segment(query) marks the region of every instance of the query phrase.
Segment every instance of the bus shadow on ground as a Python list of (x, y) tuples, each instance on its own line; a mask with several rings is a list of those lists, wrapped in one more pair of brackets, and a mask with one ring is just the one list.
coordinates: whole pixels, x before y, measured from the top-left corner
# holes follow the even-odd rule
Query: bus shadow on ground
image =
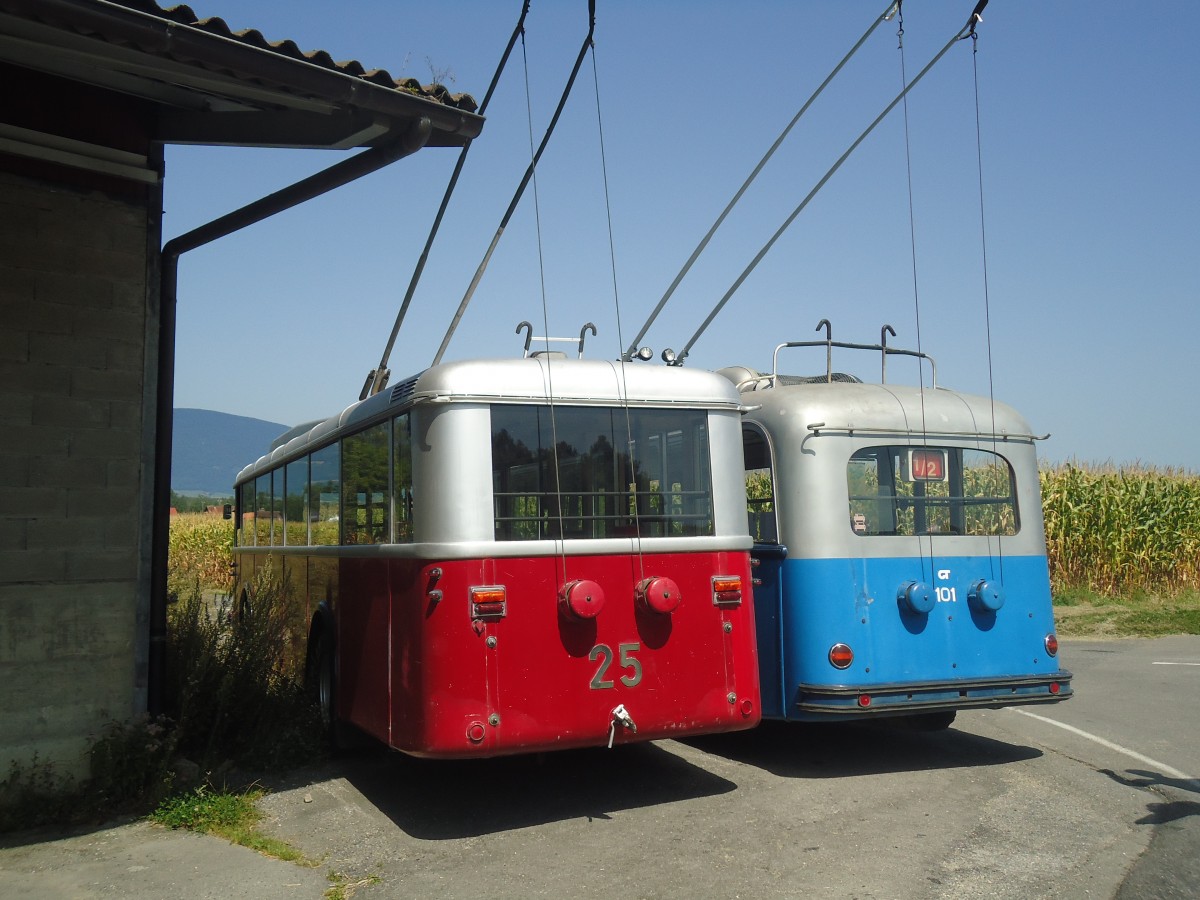
[(696, 749), (768, 771), (778, 777), (815, 779), (1008, 764), (1042, 756), (1042, 750), (1008, 743), (951, 728), (939, 731), (923, 732), (884, 723), (794, 723), (766, 721), (753, 731), (688, 739), (684, 742)]
[(458, 760), (424, 760), (389, 751), (364, 751), (337, 761), (327, 775), (345, 778), (363, 798), (413, 838), (432, 840), (460, 839), (574, 819), (603, 820), (620, 811), (723, 794), (734, 790), (738, 785), (709, 772), (652, 743), (605, 749), (584, 749), (486, 759)]

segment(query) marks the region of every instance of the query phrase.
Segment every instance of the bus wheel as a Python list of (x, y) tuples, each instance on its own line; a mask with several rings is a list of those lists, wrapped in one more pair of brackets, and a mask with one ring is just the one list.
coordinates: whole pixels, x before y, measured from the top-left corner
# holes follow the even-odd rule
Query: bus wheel
[(310, 641), (310, 651), (306, 667), (306, 687), (317, 704), (327, 746), (335, 753), (369, 746), (370, 742), (356, 727), (340, 720), (337, 708), (336, 689), (335, 649), (333, 635), (328, 627), (318, 630)]
[(917, 714), (900, 717), (897, 721), (902, 726), (914, 731), (927, 732), (941, 731), (950, 727), (956, 719), (956, 710), (934, 712)]
[(317, 633), (309, 655), (306, 677), (307, 686), (318, 706), (322, 724), (327, 735), (332, 737), (336, 732), (334, 649), (332, 638), (327, 629), (321, 629)]
[(252, 609), (250, 595), (248, 589), (243, 589), (239, 597), (236, 609), (235, 617), (235, 621), (240, 624), (248, 622), (252, 614)]

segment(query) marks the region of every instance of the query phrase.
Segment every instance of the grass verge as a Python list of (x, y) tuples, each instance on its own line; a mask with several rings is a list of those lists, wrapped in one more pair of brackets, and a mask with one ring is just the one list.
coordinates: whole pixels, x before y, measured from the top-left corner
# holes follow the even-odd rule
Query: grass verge
[(263, 816), (256, 804), (265, 792), (255, 788), (240, 792), (214, 790), (202, 785), (189, 792), (175, 795), (162, 801), (149, 818), (153, 821), (173, 829), (184, 829), (217, 836), (270, 857), (310, 866), (318, 865), (287, 843), (264, 835), (257, 827)]
[(1200, 634), (1200, 592), (1186, 591), (1171, 595), (1165, 595), (1137, 592), (1125, 597), (1115, 597), (1077, 588), (1055, 595), (1055, 617), (1057, 634), (1069, 637), (1157, 637), (1174, 634)]

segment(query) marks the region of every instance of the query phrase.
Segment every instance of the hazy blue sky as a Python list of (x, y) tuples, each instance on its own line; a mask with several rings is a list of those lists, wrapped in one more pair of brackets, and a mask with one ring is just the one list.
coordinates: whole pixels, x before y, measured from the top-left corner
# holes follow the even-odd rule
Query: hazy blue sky
[[(970, 40), (959, 42), (908, 97), (916, 262), (915, 288), (902, 110), (885, 120), (808, 206), (694, 347), (688, 365), (768, 368), (777, 342), (812, 339), (817, 321), (831, 319), (834, 339), (875, 343), (884, 322), (896, 328), (892, 346), (915, 347), (919, 307), (922, 349), (936, 357), (940, 384), (973, 393), (989, 393), (973, 64), (978, 66), (994, 395), (1022, 411), (1036, 432), (1053, 434), (1039, 449), (1043, 459), (1130, 462), (1200, 469), (1195, 361), (1200, 329), (1200, 60), (1191, 2), (993, 0), (983, 14), (974, 62)], [(539, 171), (540, 269), (532, 186), (502, 240), (446, 358), (521, 354), (515, 324), (527, 318), (543, 335), (543, 282), (551, 335), (575, 335), (587, 320), (598, 326), (588, 356), (615, 358), (640, 327), (708, 227), (802, 103), (884, 8), (883, 0), (598, 1), (595, 47), (598, 86), (589, 57)], [(213, 409), (290, 424), (330, 415), (357, 399), (364, 376), (377, 362), (458, 151), (429, 148), (359, 182), (184, 256), (180, 268), (176, 405)], [(429, 82), (435, 73), (481, 100), (520, 8), (519, 0), (404, 2), (393, 0), (196, 0), (197, 15), (224, 17), (228, 24)], [(882, 25), (800, 123), (715, 238), (643, 343), (679, 349), (768, 238), (902, 86), (896, 21)], [(428, 366), (531, 155), (524, 70), (519, 49), (489, 109), (391, 361), (394, 381)], [(170, 147), (167, 154), (165, 237), (170, 238), (338, 161), (335, 152)], [(534, 141), (540, 140), (586, 30), (586, 0), (533, 0), (526, 40)], [(974, 0), (908, 0), (904, 6), (905, 65), (911, 79), (966, 21)], [(614, 294), (598, 130), (597, 87), (604, 138), (621, 333)], [(824, 353), (792, 350), (780, 368), (798, 374), (824, 371)], [(835, 355), (835, 368), (874, 378), (878, 359)]]

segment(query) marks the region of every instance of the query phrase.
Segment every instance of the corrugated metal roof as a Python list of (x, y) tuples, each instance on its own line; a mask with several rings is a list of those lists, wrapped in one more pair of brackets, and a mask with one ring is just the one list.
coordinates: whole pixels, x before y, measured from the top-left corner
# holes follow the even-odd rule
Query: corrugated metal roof
[(183, 4), (164, 8), (152, 0), (107, 0), (114, 5), (161, 18), (266, 51), (355, 77), (376, 85), (391, 88), (428, 99), (467, 112), (474, 112), (478, 105), (470, 94), (449, 92), (445, 86), (436, 83), (423, 85), (415, 78), (396, 79), (385, 69), (368, 69), (358, 60), (337, 61), (325, 50), (304, 51), (291, 39), (270, 41), (257, 29), (232, 30), (221, 17), (200, 18), (190, 6)]
[(479, 135), (483, 121), (470, 94), (452, 93), (440, 84), (421, 85), (416, 79), (396, 79), (385, 69), (369, 69), (357, 60), (337, 61), (325, 50), (304, 51), (292, 40), (271, 41), (255, 28), (235, 32), (219, 17), (201, 18), (187, 4), (163, 8), (154, 0), (0, 0), (0, 62), (97, 87), (149, 102), (155, 111), (154, 140), (167, 144), (351, 149), (388, 145), (426, 119), (431, 130), (426, 146), (460, 146)]

